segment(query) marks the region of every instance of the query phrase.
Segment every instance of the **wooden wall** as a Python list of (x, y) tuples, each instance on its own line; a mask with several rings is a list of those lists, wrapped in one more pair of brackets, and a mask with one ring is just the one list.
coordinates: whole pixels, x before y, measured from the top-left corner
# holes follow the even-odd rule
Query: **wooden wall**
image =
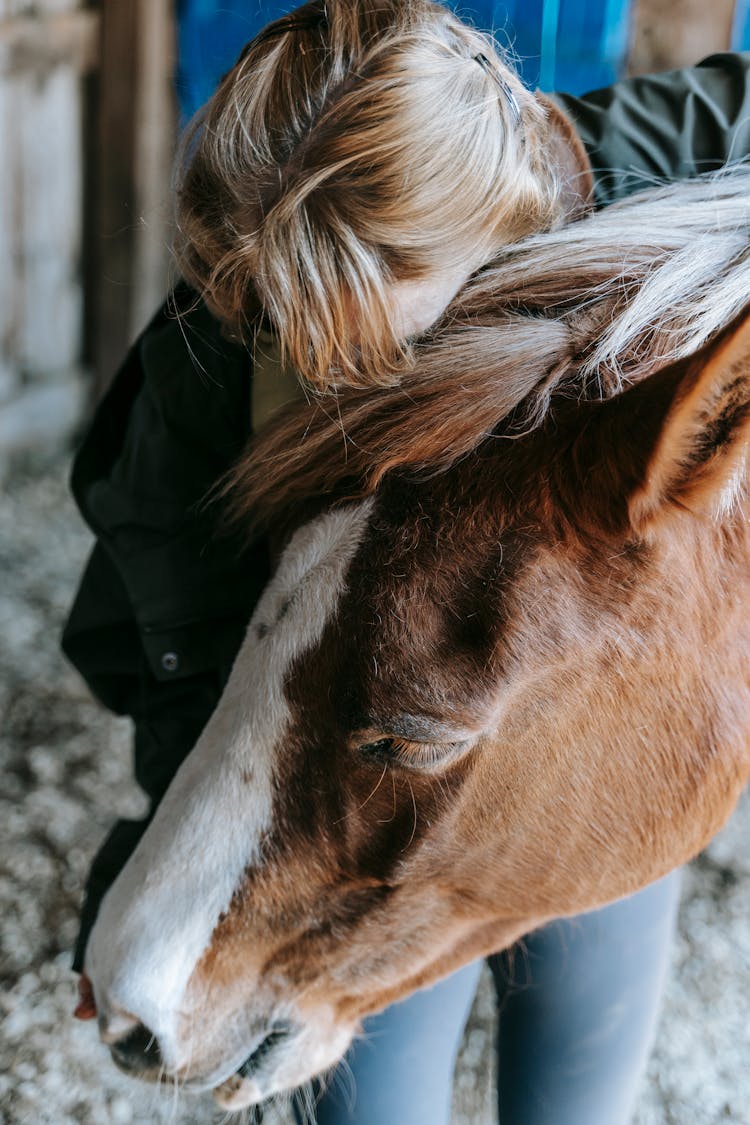
[(169, 182), (175, 132), (172, 86), (174, 25), (171, 0), (0, 0), (0, 389), (0, 471), (16, 450), (57, 445), (76, 425), (82, 413), (109, 380), (125, 348), (160, 299), (167, 284), (169, 231)]
[(125, 349), (161, 301), (168, 284), (171, 225), (170, 177), (176, 136), (176, 116), (173, 90), (175, 21), (171, 0), (101, 0), (100, 66), (93, 82), (91, 120), (94, 139), (91, 156), (91, 228), (88, 291), (87, 351), (93, 367), (97, 392), (107, 385)]
[(21, 0), (0, 0), (0, 151), (3, 157), (0, 185), (0, 451), (51, 437), (74, 424), (80, 410), (82, 390), (80, 375), (82, 303), (81, 274), (83, 163), (83, 121), (81, 112), (83, 77), (92, 68), (96, 55), (97, 16), (76, 0), (43, 0), (35, 5)]

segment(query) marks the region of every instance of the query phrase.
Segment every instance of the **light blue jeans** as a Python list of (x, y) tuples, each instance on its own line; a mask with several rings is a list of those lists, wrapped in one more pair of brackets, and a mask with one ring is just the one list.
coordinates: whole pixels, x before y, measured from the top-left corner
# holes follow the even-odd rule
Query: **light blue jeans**
[[(633, 895), (597, 911), (552, 923), (527, 937), (513, 949), (489, 958), (498, 1001), (498, 1109), (500, 1125), (627, 1125), (655, 1031), (679, 900), (679, 871)], [(346, 1061), (352, 1073), (335, 1075), (317, 1106), (318, 1125), (449, 1125), (453, 1071), (464, 1025), (473, 1001), (481, 964), (475, 963), (366, 1021), (366, 1035), (352, 1047)]]

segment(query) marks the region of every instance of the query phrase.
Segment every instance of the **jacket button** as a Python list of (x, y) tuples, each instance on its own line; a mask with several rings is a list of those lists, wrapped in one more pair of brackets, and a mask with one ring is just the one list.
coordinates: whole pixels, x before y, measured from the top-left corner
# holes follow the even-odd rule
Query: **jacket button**
[(162, 654), (161, 659), (161, 665), (165, 672), (175, 672), (179, 666), (179, 658), (177, 653), (169, 651)]

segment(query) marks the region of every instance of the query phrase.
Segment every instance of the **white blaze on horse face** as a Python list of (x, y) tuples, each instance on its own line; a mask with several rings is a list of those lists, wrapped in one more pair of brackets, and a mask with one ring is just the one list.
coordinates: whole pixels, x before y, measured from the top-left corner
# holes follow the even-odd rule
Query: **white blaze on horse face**
[(372, 504), (371, 500), (330, 512), (298, 530), (284, 553), (277, 572), (261, 598), (219, 704), (194, 749), (176, 775), (140, 845), (104, 899), (87, 951), (86, 970), (92, 980), (104, 1033), (116, 1037), (130, 1029), (121, 1012), (144, 1024), (158, 1039), (166, 1067), (176, 1068), (189, 1062), (177, 1040), (178, 1015), (188, 981), (208, 944), (220, 914), (226, 911), (248, 868), (259, 860), (262, 839), (272, 826), (275, 757), (291, 718), (284, 694), (285, 678), (293, 660), (316, 643), (337, 608), (350, 563), (363, 536)]

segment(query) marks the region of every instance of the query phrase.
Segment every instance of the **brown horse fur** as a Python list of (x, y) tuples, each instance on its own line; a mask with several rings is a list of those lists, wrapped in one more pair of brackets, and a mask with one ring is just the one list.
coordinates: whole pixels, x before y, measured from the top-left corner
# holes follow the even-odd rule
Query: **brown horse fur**
[[(750, 772), (750, 541), (746, 462), (750, 430), (750, 322), (743, 315), (695, 352), (660, 365), (643, 357), (638, 381), (608, 398), (572, 392), (562, 368), (533, 426), (484, 424), (431, 474), (384, 458), (368, 479), (355, 446), (355, 469), (335, 467), (338, 492), (377, 481), (373, 496), (308, 526), (344, 528), (334, 546), (318, 555), (255, 614), (220, 707), (162, 804), (142, 844), (106, 900), (90, 942), (88, 967), (104, 1027), (126, 1028), (141, 1020), (159, 1037), (166, 1068), (178, 1077), (214, 1085), (221, 1104), (237, 1108), (301, 1081), (338, 1058), (363, 1017), (467, 961), (504, 947), (550, 918), (578, 913), (635, 891), (696, 854), (728, 817)], [(265, 784), (270, 786), (269, 816), (231, 894), (184, 971), (185, 985), (155, 1008), (151, 992), (164, 987), (180, 936), (222, 872), (210, 855), (223, 835), (230, 836)], [(280, 681), (261, 679), (285, 633), (318, 616), (321, 624), (306, 646), (295, 648)], [(341, 565), (342, 582), (331, 612), (318, 608), (332, 582), (326, 575), (353, 511), (363, 530)], [(292, 1030), (248, 1075), (239, 1062), (282, 1017)], [(278, 692), (288, 716), (263, 773), (264, 722)], [(304, 527), (291, 542), (279, 568), (288, 567), (314, 532)], [(162, 905), (172, 889), (186, 918), (175, 930)], [(410, 420), (417, 445), (430, 409), (428, 396)], [(388, 421), (369, 401), (368, 440)], [(333, 445), (313, 442), (312, 474), (326, 480), (318, 454)], [(212, 792), (222, 784), (225, 820), (213, 818)], [(238, 732), (250, 731), (248, 756), (238, 757)], [(275, 501), (293, 493), (288, 475)], [(407, 425), (396, 417), (396, 449)]]

